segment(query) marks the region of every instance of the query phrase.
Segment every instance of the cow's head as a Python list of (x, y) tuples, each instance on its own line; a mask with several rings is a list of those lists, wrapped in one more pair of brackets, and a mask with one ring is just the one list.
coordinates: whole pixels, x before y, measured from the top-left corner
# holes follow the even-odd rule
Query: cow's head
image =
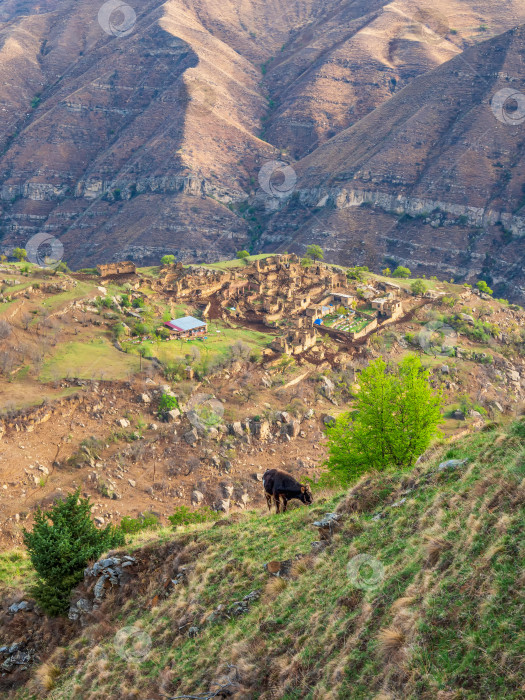
[(301, 494), (300, 499), (303, 503), (307, 505), (311, 505), (313, 502), (313, 495), (310, 487), (307, 483), (307, 485), (301, 485)]

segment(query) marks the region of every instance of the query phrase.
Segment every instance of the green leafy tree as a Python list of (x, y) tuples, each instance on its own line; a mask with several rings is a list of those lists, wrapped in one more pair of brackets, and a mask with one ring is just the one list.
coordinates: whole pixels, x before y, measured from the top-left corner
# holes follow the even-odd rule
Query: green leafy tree
[(386, 268), (382, 270), (382, 275), (388, 277), (390, 277), (392, 273), (390, 268), (388, 267), (386, 267)]
[(236, 258), (239, 259), (243, 260), (249, 257), (250, 255), (250, 253), (246, 250), (241, 250), (236, 253)]
[(124, 534), (110, 525), (100, 531), (91, 519), (91, 500), (81, 498), (78, 490), (58, 502), (48, 511), (37, 510), (33, 530), (30, 532), (24, 529), (23, 536), (32, 563), (37, 573), (37, 582), (32, 592), (40, 607), (49, 614), (55, 616), (65, 613), (68, 609), (70, 593), (82, 580), (84, 570), (90, 561), (97, 560), (104, 551), (125, 544)]
[(305, 257), (301, 259), (301, 266), (305, 268), (309, 268), (313, 263), (312, 259), (309, 257)]
[(161, 259), (161, 263), (164, 265), (170, 265), (174, 263), (175, 261), (175, 256), (171, 254), (166, 254), (168, 255), (164, 255)]
[(366, 280), (366, 275), (369, 271), (369, 268), (365, 266), (357, 266), (348, 269), (346, 274), (349, 280), (356, 280), (362, 282)]
[(392, 277), (405, 279), (410, 278), (411, 274), (411, 272), (409, 268), (401, 266), (399, 266), (394, 270), (393, 275), (394, 276)]
[(484, 294), (493, 295), (493, 291), (484, 280), (480, 280), (482, 281), (477, 282), (476, 286), (481, 293), (486, 293)]
[(389, 468), (407, 469), (413, 466), (416, 460), (428, 447), (441, 420), (441, 393), (434, 391), (430, 384), (428, 371), (423, 368), (419, 359), (414, 356), (409, 356), (390, 369), (381, 357), (361, 372), (360, 388), (355, 405), (355, 411), (342, 414), (328, 430), (329, 470), (344, 483), (352, 482), (368, 471), (382, 471)]
[(324, 259), (324, 253), (322, 249), (319, 245), (313, 244), (307, 246), (306, 255), (308, 257), (315, 261)]
[(27, 251), (23, 248), (19, 247), (15, 247), (12, 252), (13, 257), (14, 257), (20, 262), (27, 259)]
[(415, 280), (411, 285), (411, 289), (412, 293), (416, 296), (421, 296), (425, 294), (427, 290), (427, 286), (425, 284), (422, 280)]

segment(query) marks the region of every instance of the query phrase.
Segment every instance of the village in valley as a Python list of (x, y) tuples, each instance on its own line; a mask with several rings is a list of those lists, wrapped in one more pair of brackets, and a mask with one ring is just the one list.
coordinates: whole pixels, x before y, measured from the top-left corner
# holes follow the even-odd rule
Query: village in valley
[[(260, 328), (275, 335), (266, 354), (303, 355), (322, 351), (319, 344), (323, 335), (329, 336), (339, 345), (351, 344), (400, 319), (421, 302), (406, 288), (387, 280), (366, 280), (362, 271), (356, 280), (344, 269), (318, 261), (305, 265), (295, 253), (255, 257), (252, 261), (244, 258), (241, 266), (220, 270), (211, 266), (185, 266), (179, 262), (169, 263), (160, 268), (151, 288), (157, 293), (187, 304), (198, 310), (199, 318), (187, 314), (164, 322), (163, 327), (170, 331), (164, 339), (193, 339), (207, 337), (209, 320), (220, 318), (248, 328)], [(102, 279), (122, 279), (135, 274), (133, 263), (124, 262), (98, 267)], [(423, 290), (424, 304), (441, 295), (430, 290)]]

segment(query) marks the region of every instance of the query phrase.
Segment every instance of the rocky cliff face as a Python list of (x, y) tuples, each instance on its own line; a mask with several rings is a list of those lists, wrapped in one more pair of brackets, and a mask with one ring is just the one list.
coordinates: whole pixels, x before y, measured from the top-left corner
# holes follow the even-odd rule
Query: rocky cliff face
[[(261, 168), (270, 161), (289, 161), (299, 176), (301, 216), (325, 196), (322, 216), (363, 199), (384, 211), (414, 213), (428, 201), (467, 208), (449, 214), (495, 225), (498, 220), (516, 236), (520, 229), (515, 171), (508, 177), (509, 143), (503, 139), (494, 146), (494, 178), (475, 187), (462, 181), (463, 171), (440, 185), (443, 163), (436, 156), (448, 133), (451, 160), (466, 150), (461, 130), (471, 107), (490, 93), (486, 86), (519, 74), (519, 56), (497, 39), (492, 54), (472, 72), (461, 53), (466, 47), (525, 21), (522, 0), (509, 0), (503, 7), (492, 0), (445, 0), (437, 10), (431, 1), (388, 3), (383, 0), (302, 0), (198, 1), (173, 0), (123, 4), (114, 11), (112, 2), (61, 0), (11, 2), (0, 7), (0, 53), (5, 77), (0, 90), (0, 244), (6, 251), (43, 231), (61, 239), (65, 258), (74, 268), (126, 257), (143, 264), (156, 262), (163, 253), (174, 253), (187, 262), (225, 257), (250, 244), (268, 249), (279, 241), (291, 246), (297, 235), (286, 225), (285, 197), (269, 197), (259, 188)], [(334, 230), (330, 246), (334, 260), (347, 254), (336, 241), (346, 230)], [(422, 76), (444, 64), (456, 66), (439, 81)], [(430, 100), (431, 91), (437, 101), (449, 89), (446, 112)], [(305, 238), (315, 238), (318, 226), (313, 224)], [(361, 234), (370, 248), (373, 236)]]
[(520, 269), (525, 249), (525, 82), (521, 66), (525, 42), (525, 30), (523, 26), (473, 48), (430, 73), (419, 78), (379, 108), (294, 165), (298, 179), (294, 195), (282, 201), (263, 237), (265, 249), (278, 245), (301, 253), (312, 240), (323, 243), (333, 260), (359, 258), (362, 264), (406, 263), (418, 274), (435, 271), (471, 281), (482, 273), (494, 283), (502, 294), (523, 298), (524, 279)]

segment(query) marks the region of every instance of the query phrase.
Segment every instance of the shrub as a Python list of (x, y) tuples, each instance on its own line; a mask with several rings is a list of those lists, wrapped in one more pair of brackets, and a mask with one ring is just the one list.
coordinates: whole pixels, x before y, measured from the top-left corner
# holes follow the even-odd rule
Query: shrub
[(488, 295), (492, 295), (493, 294), (493, 290), (487, 285), (486, 281), (482, 280), (476, 284), (476, 286), (481, 293), (484, 293)]
[(1, 321), (0, 319), (0, 340), (6, 339), (7, 338), (11, 335), (12, 329), (10, 324), (6, 321), (2, 319)]
[(170, 338), (170, 331), (165, 327), (161, 327), (157, 329), (156, 328), (155, 333), (157, 337), (163, 340), (166, 340)]
[(148, 326), (144, 323), (140, 321), (137, 321), (133, 326), (132, 330), (133, 334), (134, 335), (139, 336), (143, 336), (148, 334), (149, 330)]
[(157, 413), (159, 418), (163, 418), (172, 410), (178, 408), (178, 401), (176, 397), (169, 394), (164, 393), (161, 397), (159, 404)]
[(164, 255), (161, 259), (161, 263), (164, 265), (170, 265), (174, 263), (175, 261), (175, 256), (170, 254), (166, 255)]
[(117, 341), (124, 337), (126, 333), (125, 325), (123, 323), (119, 322), (113, 326), (111, 330), (112, 330), (113, 336)]
[(124, 534), (109, 524), (105, 529), (98, 530), (91, 518), (91, 503), (89, 498), (81, 498), (79, 490), (67, 496), (65, 500), (60, 500), (48, 511), (37, 510), (33, 530), (30, 532), (24, 529), (23, 536), (32, 563), (37, 573), (37, 582), (32, 592), (40, 607), (53, 617), (67, 612), (71, 590), (82, 581), (85, 568), (91, 560), (96, 560), (105, 550), (125, 544)]
[(19, 247), (15, 247), (12, 252), (13, 257), (14, 257), (20, 262), (21, 262), (26, 259), (27, 259), (27, 251), (23, 248)]
[(150, 513), (146, 513), (137, 518), (132, 518), (127, 516), (123, 517), (118, 528), (125, 534), (135, 534), (141, 531), (149, 529), (157, 529), (160, 525), (160, 521), (156, 516)]
[(216, 520), (220, 518), (219, 514), (208, 507), (203, 507), (195, 511), (190, 510), (187, 506), (181, 506), (176, 508), (174, 514), (168, 517), (168, 519), (174, 527), (185, 525), (197, 524)]
[(421, 296), (425, 294), (427, 290), (427, 288), (425, 284), (422, 280), (415, 280), (411, 285), (411, 290), (413, 294), (417, 296)]

